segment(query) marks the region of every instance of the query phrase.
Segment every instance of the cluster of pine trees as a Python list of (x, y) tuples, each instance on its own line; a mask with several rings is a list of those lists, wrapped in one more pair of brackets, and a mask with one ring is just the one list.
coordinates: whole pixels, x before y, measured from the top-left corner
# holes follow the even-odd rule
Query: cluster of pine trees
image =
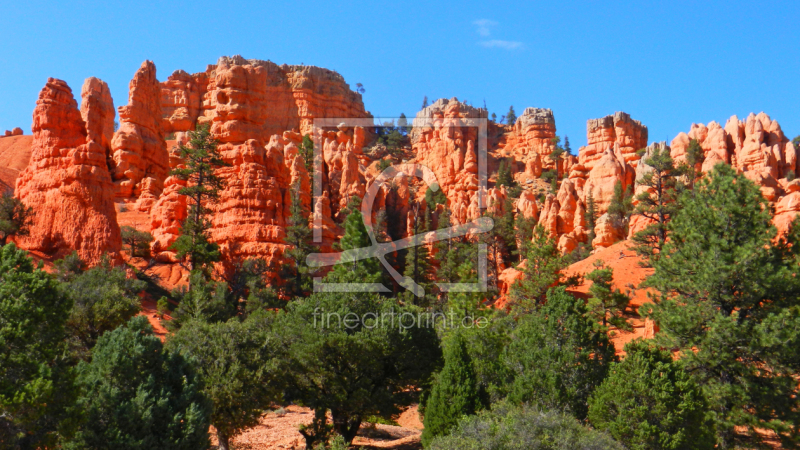
[[(620, 220), (638, 213), (650, 224), (635, 235), (636, 249), (653, 272), (642, 287), (649, 287), (653, 301), (638, 311), (658, 324), (656, 339), (631, 341), (620, 359), (610, 339), (632, 329), (630, 297), (613, 286), (613, 270), (600, 263), (585, 277), (592, 282), (587, 300), (570, 291), (581, 279), (565, 274), (575, 255), (561, 255), (552, 236), (514, 211), (512, 198), (491, 214), (495, 226), (490, 232), (438, 241), (432, 245), (414, 245), (388, 258), (405, 280), (397, 284), (376, 258), (342, 262), (323, 275), (304, 264), (313, 247), (308, 212), (295, 185), (287, 228), (288, 264), (276, 269), (259, 260), (243, 260), (231, 274), (216, 273), (221, 251), (208, 237), (210, 209), (224, 183), (214, 173), (224, 163), (208, 130), (200, 127), (180, 149), (185, 164), (172, 174), (189, 181), (181, 193), (189, 198), (190, 210), (174, 249), (190, 273), (189, 286), (167, 293), (142, 272), (134, 279), (107, 261), (88, 269), (75, 253), (57, 262), (51, 275), (11, 243), (0, 248), (0, 448), (146, 449), (209, 449), (209, 426), (213, 424), (220, 449), (231, 449), (231, 440), (268, 411), (291, 402), (314, 410), (314, 421), (300, 429), (308, 448), (345, 448), (366, 420), (395, 418), (405, 408), (418, 402), (425, 426), (421, 441), (426, 449), (697, 449), (755, 447), (771, 436), (788, 449), (800, 445), (798, 379), (800, 372), (800, 279), (798, 275), (800, 226), (779, 237), (771, 221), (770, 207), (754, 184), (724, 164), (705, 175), (676, 165), (667, 152), (655, 149), (644, 160), (653, 170), (639, 182), (647, 189), (635, 201), (621, 189), (610, 213)], [(440, 190), (427, 189), (424, 201), (410, 206), (416, 235), (452, 226), (446, 199)], [(368, 247), (371, 243), (356, 198), (343, 213), (341, 251)], [(163, 294), (162, 310), (172, 316), (164, 343), (140, 312), (138, 293)], [(0, 238), (24, 233), (29, 210), (9, 197), (0, 201)], [(524, 277), (512, 286), (504, 309), (487, 306), (497, 292), (501, 262), (524, 261)], [(389, 292), (313, 292), (314, 276), (328, 283), (383, 283)], [(383, 242), (399, 238), (398, 212), (389, 207), (378, 214), (374, 232)], [(384, 317), (417, 316), (445, 312), (451, 320), (402, 327)], [(481, 282), (478, 261), (484, 254), (488, 261), (485, 292), (470, 292), (445, 286)], [(125, 235), (132, 256), (145, 249), (149, 237), (128, 229)], [(516, 186), (505, 162), (496, 179), (511, 190)], [(273, 288), (265, 282), (267, 273), (279, 273), (283, 283)], [(314, 143), (308, 140), (302, 152), (310, 165)], [(555, 141), (554, 162), (564, 155)]]

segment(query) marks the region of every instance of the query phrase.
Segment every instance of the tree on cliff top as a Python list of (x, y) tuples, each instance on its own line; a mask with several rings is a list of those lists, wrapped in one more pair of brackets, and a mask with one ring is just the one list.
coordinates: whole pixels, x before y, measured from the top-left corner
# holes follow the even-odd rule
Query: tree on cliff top
[(514, 125), (516, 121), (517, 117), (513, 106), (510, 106), (509, 110), (505, 117), (506, 117), (506, 124), (509, 125)]
[(196, 131), (189, 132), (190, 141), (188, 145), (180, 144), (179, 149), (183, 164), (174, 169), (170, 173), (180, 179), (188, 181), (188, 185), (179, 190), (179, 194), (187, 196), (191, 203), (188, 215), (181, 227), (181, 234), (172, 247), (177, 251), (177, 256), (182, 259), (188, 258), (190, 271), (199, 270), (208, 275), (209, 265), (220, 258), (218, 245), (210, 242), (208, 238), (208, 231), (211, 226), (208, 216), (211, 212), (207, 206), (216, 201), (220, 190), (224, 188), (224, 180), (216, 174), (216, 169), (226, 165), (217, 149), (218, 141), (211, 136), (209, 125), (199, 125)]

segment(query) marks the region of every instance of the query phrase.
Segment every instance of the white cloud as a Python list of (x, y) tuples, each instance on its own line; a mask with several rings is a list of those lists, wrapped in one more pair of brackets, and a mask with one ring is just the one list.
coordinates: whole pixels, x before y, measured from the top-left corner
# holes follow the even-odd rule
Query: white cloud
[(477, 27), (477, 31), (480, 36), (487, 37), (491, 35), (490, 28), (499, 24), (495, 21), (487, 19), (481, 19), (473, 22)]
[(488, 40), (484, 41), (480, 41), (479, 44), (486, 48), (499, 48), (507, 50), (512, 50), (517, 49), (522, 47), (522, 42), (517, 41), (495, 40)]

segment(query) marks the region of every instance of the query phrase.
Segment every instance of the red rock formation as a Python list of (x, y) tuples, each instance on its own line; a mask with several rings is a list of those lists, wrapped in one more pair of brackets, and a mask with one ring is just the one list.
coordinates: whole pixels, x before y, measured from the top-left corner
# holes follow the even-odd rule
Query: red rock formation
[(221, 57), (216, 65), (209, 65), (204, 74), (189, 75), (181, 71), (175, 73), (161, 86), (165, 101), (163, 114), (170, 126), (165, 125), (165, 131), (190, 131), (196, 122), (211, 123), (218, 112), (229, 112), (225, 108), (219, 109), (218, 104), (229, 105), (240, 113), (247, 114), (251, 125), (246, 137), (266, 140), (270, 135), (281, 134), (284, 130), (297, 129), (303, 134), (311, 134), (314, 118), (370, 118), (370, 114), (364, 110), (361, 94), (354, 92), (339, 74), (330, 70), (312, 66), (302, 66), (278, 65), (269, 61), (249, 59), (237, 55), (232, 57)]
[(620, 182), (624, 191), (626, 189), (633, 184), (634, 171), (625, 161), (619, 151), (618, 145), (616, 151), (612, 151), (610, 148), (605, 151), (602, 156), (595, 164), (589, 173), (585, 187), (586, 196), (584, 200), (588, 199), (588, 195), (592, 195), (599, 215), (607, 211), (613, 197), (615, 185)]
[[(103, 129), (102, 114), (88, 114), (89, 123), (84, 122), (70, 89), (64, 81), (50, 78), (40, 93), (33, 116), (33, 138), (30, 164), (16, 181), (16, 196), (35, 210), (29, 236), (18, 238), (18, 244), (24, 249), (40, 251), (58, 258), (74, 250), (89, 264), (97, 263), (107, 252), (113, 260), (118, 260), (121, 243), (120, 233), (113, 202), (113, 187), (106, 163), (106, 152), (100, 143), (87, 137), (87, 130)], [(85, 97), (85, 103), (92, 104), (91, 93)]]
[(119, 107), (120, 125), (112, 140), (111, 145), (115, 167), (113, 175), (117, 198), (136, 201), (136, 208), (142, 211), (149, 211), (155, 201), (163, 190), (163, 184), (170, 170), (168, 154), (161, 125), (161, 88), (156, 78), (156, 67), (151, 61), (145, 61), (136, 73), (130, 83), (129, 100), (128, 105)]
[(94, 77), (91, 77), (86, 79), (82, 87), (81, 94), (82, 99), (81, 108), (81, 114), (82, 118), (87, 125), (87, 139), (94, 141), (103, 148), (107, 158), (110, 156), (111, 142), (114, 132), (114, 123), (115, 113), (113, 103), (108, 85), (104, 82)]
[(213, 206), (212, 225), (210, 232), (211, 241), (219, 243), (223, 258), (223, 264), (227, 270), (232, 270), (236, 264), (248, 258), (262, 258), (272, 267), (277, 267), (281, 260), (284, 248), (286, 218), (289, 214), (290, 197), (288, 189), (290, 178), (289, 169), (284, 165), (283, 153), (274, 147), (265, 147), (255, 139), (250, 139), (240, 145), (222, 145), (220, 154), (229, 166), (218, 169), (217, 173), (225, 182), (225, 188), (220, 192), (218, 202)]
[(549, 169), (554, 167), (554, 162), (547, 156), (552, 152), (554, 145), (552, 141), (556, 136), (556, 123), (551, 109), (529, 107), (524, 110), (523, 114), (518, 117), (511, 131), (506, 138), (505, 148), (510, 150), (517, 160), (527, 163), (538, 156), (541, 165)]
[[(162, 194), (150, 210), (151, 230), (154, 240), (151, 244), (151, 251), (159, 259), (166, 262), (176, 262), (175, 253), (168, 249), (173, 244), (180, 234), (180, 229), (188, 214), (188, 208), (187, 197), (178, 193), (180, 189), (187, 186), (187, 182), (174, 176), (170, 176), (165, 180)], [(176, 136), (176, 143), (169, 148), (169, 163), (172, 168), (180, 167), (182, 162), (178, 148), (179, 144), (187, 144), (189, 139), (186, 133), (178, 132)]]
[(171, 133), (192, 130), (203, 110), (203, 94), (207, 91), (208, 75), (204, 72), (191, 75), (182, 70), (175, 70), (161, 85), (161, 102), (162, 128), (164, 133)]
[(619, 145), (621, 154), (625, 162), (635, 165), (637, 151), (647, 146), (648, 134), (647, 128), (638, 121), (631, 119), (629, 115), (623, 112), (617, 112), (611, 115), (598, 119), (588, 120), (587, 125), (587, 131), (588, 145), (580, 148), (578, 162), (589, 171), (593, 168), (595, 163), (600, 160), (607, 149), (613, 148), (615, 144)]
[(412, 146), (416, 153), (416, 162), (427, 166), (434, 172), (440, 186), (447, 197), (453, 223), (463, 223), (470, 220), (469, 208), (478, 189), (478, 169), (476, 147), (478, 128), (474, 126), (468, 126), (466, 119), (485, 117), (485, 111), (464, 104), (454, 98), (438, 100), (418, 113), (413, 123), (414, 128), (411, 134)]
[(16, 127), (11, 131), (11, 135), (14, 136), (19, 136), (23, 135), (23, 131), (20, 127)]

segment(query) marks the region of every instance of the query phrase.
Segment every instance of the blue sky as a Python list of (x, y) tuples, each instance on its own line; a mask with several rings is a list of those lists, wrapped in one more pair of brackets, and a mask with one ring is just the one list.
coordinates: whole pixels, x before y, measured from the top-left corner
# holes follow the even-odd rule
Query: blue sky
[(669, 140), (695, 122), (724, 121), (734, 113), (742, 117), (763, 110), (779, 121), (789, 138), (800, 134), (800, 7), (797, 2), (643, 2), (440, 2), (369, 1), (361, 2), (179, 2), (66, 2), (56, 5), (33, 1), (3, 2), (0, 59), (3, 69), (0, 79), (0, 131), (20, 125), (29, 134), (34, 103), (48, 76), (65, 79), (78, 97), (84, 78), (95, 75), (109, 84), (116, 107), (127, 102), (128, 81), (145, 58), (155, 61), (160, 81), (178, 68), (197, 73), (221, 56), (235, 54), (282, 63), (317, 65), (339, 71), (352, 86), (363, 82), (365, 107), (377, 116), (415, 115), (425, 95), (432, 99), (456, 96), (477, 106), (485, 103), (501, 117), (512, 104), (519, 114), (526, 106), (553, 108), (559, 135), (569, 135), (573, 148), (586, 144), (585, 120), (623, 110), (649, 127), (651, 141)]

